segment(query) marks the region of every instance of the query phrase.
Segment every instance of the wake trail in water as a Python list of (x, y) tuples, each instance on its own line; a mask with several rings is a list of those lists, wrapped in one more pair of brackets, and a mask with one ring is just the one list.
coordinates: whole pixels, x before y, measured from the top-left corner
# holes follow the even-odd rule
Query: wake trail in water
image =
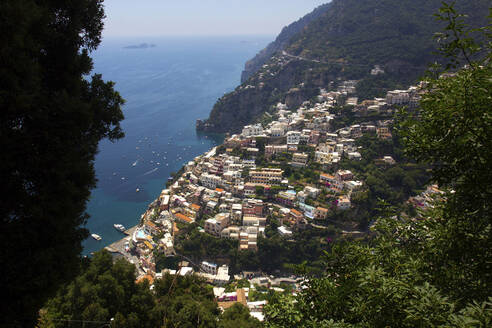
[(159, 168), (155, 168), (143, 174), (142, 176), (145, 176), (153, 173), (157, 171), (158, 169)]

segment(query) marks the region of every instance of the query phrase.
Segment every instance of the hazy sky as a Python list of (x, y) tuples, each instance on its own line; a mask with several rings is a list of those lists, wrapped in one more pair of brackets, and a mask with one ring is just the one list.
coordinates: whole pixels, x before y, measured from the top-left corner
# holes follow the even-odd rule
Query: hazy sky
[(107, 15), (104, 36), (150, 36), (173, 35), (252, 35), (256, 34), (269, 35), (277, 35), (283, 27), (312, 11), (316, 7), (330, 0), (104, 0)]

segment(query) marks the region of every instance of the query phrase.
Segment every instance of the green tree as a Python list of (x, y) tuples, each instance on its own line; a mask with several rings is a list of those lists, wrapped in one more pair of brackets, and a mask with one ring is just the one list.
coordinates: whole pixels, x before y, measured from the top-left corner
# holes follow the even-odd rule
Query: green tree
[[(451, 64), (459, 69), (451, 75), (427, 80), (429, 90), (422, 98), (420, 116), (414, 120), (408, 120), (399, 126), (404, 139), (407, 153), (432, 166), (433, 177), (444, 188), (448, 188), (445, 201), (435, 201), (432, 207), (423, 212), (424, 221), (398, 219), (392, 210), (383, 209), (383, 215), (375, 226), (376, 237), (369, 243), (348, 243), (336, 245), (325, 257), (326, 272), (323, 277), (309, 280), (297, 299), (279, 298), (266, 307), (267, 327), (286, 327), (295, 325), (302, 327), (488, 327), (492, 322), (492, 284), (490, 262), (492, 256), (489, 172), (485, 171), (492, 166), (490, 152), (484, 149), (490, 145), (491, 121), (490, 115), (491, 90), (490, 25), (480, 31), (487, 43), (481, 45), (468, 37), (468, 32), (453, 7), (443, 4), (438, 17), (448, 23), (444, 37), (447, 38), (441, 48)], [(400, 179), (402, 173), (394, 170), (390, 179)], [(461, 69), (462, 58), (469, 66)]]
[(251, 316), (249, 310), (245, 306), (240, 303), (236, 303), (231, 307), (225, 310), (223, 314), (220, 315), (219, 320), (218, 328), (234, 328), (238, 327), (245, 328), (257, 328), (261, 327), (261, 322)]
[[(442, 238), (436, 238), (433, 242), (443, 263), (450, 267), (448, 275), (442, 279), (448, 282), (447, 290), (466, 301), (478, 297), (482, 299), (491, 293), (492, 274), (490, 268), (490, 260), (492, 256), (492, 213), (491, 209), (492, 199), (492, 173), (490, 169), (492, 162), (492, 117), (490, 112), (492, 95), (492, 42), (492, 28), (490, 24), (478, 30), (471, 30), (464, 24), (463, 15), (456, 12), (453, 6), (444, 4), (437, 17), (448, 23), (444, 31), (438, 34), (441, 44), (440, 50), (447, 60), (447, 68), (458, 69), (452, 73), (435, 78), (430, 77), (426, 79), (428, 93), (422, 99), (420, 116), (416, 119), (405, 120), (401, 125), (400, 130), (405, 139), (406, 151), (421, 161), (431, 164), (433, 178), (448, 191), (446, 205), (440, 214), (437, 229), (441, 230)], [(492, 7), (488, 18), (492, 21)], [(472, 38), (473, 32), (481, 34)]]
[[(463, 17), (455, 11), (453, 7), (445, 5), (437, 17), (448, 22), (445, 32), (438, 35), (442, 43), (441, 52), (454, 67), (461, 63), (469, 66), (465, 69), (460, 69), (449, 76), (438, 78), (429, 78), (425, 80), (428, 92), (421, 101), (421, 110), (418, 119), (407, 120), (401, 124), (400, 132), (404, 139), (406, 147), (406, 152), (420, 161), (431, 164), (433, 168), (433, 178), (441, 185), (457, 191), (450, 199), (462, 210), (474, 212), (479, 216), (490, 215), (490, 207), (492, 203), (492, 185), (483, 181), (492, 181), (492, 173), (490, 169), (492, 154), (490, 150), (492, 145), (492, 117), (490, 113), (490, 101), (492, 94), (491, 68), (490, 61), (492, 59), (490, 42), (492, 33), (490, 25), (482, 30), (488, 42), (480, 44), (469, 36), (471, 32), (467, 30), (463, 22)], [(469, 61), (472, 57), (485, 53), (481, 60)]]
[(0, 39), (0, 146), (2, 150), (0, 215), (1, 219), (0, 257), (3, 273), (0, 278), (3, 300), (1, 310), (2, 321), (12, 326), (33, 326), (39, 308), (61, 283), (72, 278), (78, 269), (82, 241), (88, 234), (82, 227), (87, 218), (85, 211), (91, 188), (95, 187), (94, 160), (100, 139), (115, 140), (123, 136), (119, 123), (123, 118), (121, 108), (123, 100), (113, 88), (113, 83), (103, 81), (100, 75), (88, 76), (93, 68), (89, 53), (97, 48), (101, 40), (104, 14), (102, 0), (39, 1), (29, 0), (6, 0), (1, 2)]
[(116, 326), (136, 326), (131, 322), (138, 322), (137, 327), (153, 327), (157, 321), (151, 316), (157, 300), (150, 290), (147, 282), (136, 284), (135, 266), (122, 258), (114, 262), (110, 253), (106, 251), (96, 253), (77, 278), (73, 281), (59, 290), (57, 295), (46, 303), (46, 311), (45, 320), (50, 318), (56, 327), (66, 327), (66, 320), (80, 321), (81, 320), (90, 321), (109, 322), (113, 317)]

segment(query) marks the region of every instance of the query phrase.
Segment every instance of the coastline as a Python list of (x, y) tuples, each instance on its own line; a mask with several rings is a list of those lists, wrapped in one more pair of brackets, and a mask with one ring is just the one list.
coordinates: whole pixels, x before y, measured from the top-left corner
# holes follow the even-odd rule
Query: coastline
[[(103, 237), (100, 242), (90, 238), (84, 239), (82, 255), (89, 255), (122, 238), (121, 234), (112, 227), (116, 223), (129, 227), (138, 223), (140, 216), (163, 189), (171, 173), (176, 172), (190, 160), (222, 142), (221, 135), (197, 133), (193, 123), (198, 118), (208, 116), (211, 108), (219, 97), (236, 86), (245, 61), (256, 54), (269, 41), (265, 38), (250, 37), (253, 42), (242, 45), (237, 37), (207, 39), (153, 38), (133, 40), (129, 38), (106, 39), (94, 55), (94, 70), (118, 84), (118, 90), (127, 101), (124, 108), (125, 119), (123, 126), (126, 134), (125, 138), (115, 143), (105, 140), (100, 143), (95, 165), (98, 182), (96, 188), (92, 190), (86, 211), (90, 217), (84, 228)], [(128, 51), (121, 47), (139, 42), (155, 43), (157, 47), (143, 51)], [(137, 165), (131, 165), (138, 160)]]
[[(142, 213), (141, 218), (139, 223), (129, 228), (123, 232), (126, 236), (102, 248), (103, 249), (108, 251), (114, 255), (119, 254), (124, 257), (129, 258), (133, 257), (129, 253), (124, 251), (125, 243), (131, 239), (131, 237), (135, 231), (142, 223), (142, 218), (145, 216), (152, 204), (153, 204), (160, 199), (158, 197), (149, 203), (146, 212)], [(174, 184), (182, 175), (184, 169), (186, 165), (183, 165), (178, 172), (174, 177), (170, 177), (166, 183), (170, 185)], [(207, 158), (213, 157), (216, 153), (217, 147), (219, 146), (215, 146), (198, 156), (203, 156)], [(133, 262), (130, 258), (130, 262), (134, 263), (138, 262)], [(165, 189), (161, 190), (164, 191)]]
[(103, 248), (106, 250), (110, 252), (111, 253), (116, 253), (121, 252), (118, 250), (122, 247), (120, 246), (129, 239), (130, 236), (130, 239), (135, 230), (138, 226), (138, 224), (128, 229), (123, 232), (126, 236), (121, 239), (116, 241), (109, 245)]

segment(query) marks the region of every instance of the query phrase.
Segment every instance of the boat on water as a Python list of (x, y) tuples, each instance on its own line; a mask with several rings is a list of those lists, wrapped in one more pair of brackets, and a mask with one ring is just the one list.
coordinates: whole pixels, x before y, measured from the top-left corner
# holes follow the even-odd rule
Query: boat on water
[(102, 237), (94, 233), (95, 234), (91, 234), (91, 238), (92, 236), (95, 240), (99, 241), (102, 240)]
[(119, 224), (115, 224), (113, 225), (115, 229), (121, 232), (124, 232), (126, 229), (123, 225)]
[(141, 191), (140, 190), (139, 188), (136, 188), (136, 191), (137, 193)]

